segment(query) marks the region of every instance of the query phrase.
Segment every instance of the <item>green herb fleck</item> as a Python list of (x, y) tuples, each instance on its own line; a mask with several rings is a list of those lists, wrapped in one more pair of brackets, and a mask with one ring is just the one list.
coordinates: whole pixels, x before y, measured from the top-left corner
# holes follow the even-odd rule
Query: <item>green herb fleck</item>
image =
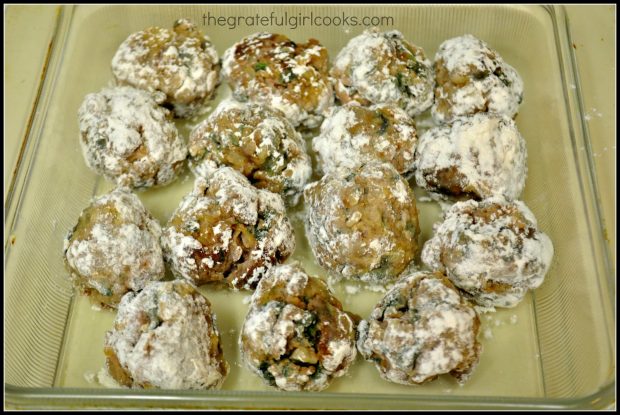
[(422, 64), (415, 59), (415, 57), (411, 57), (408, 61), (407, 64), (407, 68), (413, 70), (419, 76), (423, 68)]
[(345, 178), (345, 181), (349, 182), (353, 180), (355, 178), (356, 174), (355, 172), (353, 172), (349, 173)]
[(187, 232), (193, 233), (199, 230), (199, 226), (198, 222), (194, 221), (189, 221), (185, 223), (183, 227)]
[(269, 231), (271, 223), (270, 223), (273, 216), (274, 216), (274, 212), (271, 210), (266, 210), (258, 214), (259, 215), (257, 223), (254, 228), (254, 235), (257, 240), (262, 240), (266, 236)]
[(272, 155), (271, 155), (266, 158), (264, 164), (263, 162), (262, 168), (265, 172), (269, 174), (273, 174), (276, 173), (275, 169), (277, 165), (277, 158)]
[(396, 76), (396, 85), (401, 92), (408, 93), (408, 88), (407, 81), (403, 74), (399, 72)]
[[(481, 80), (489, 76), (490, 72), (488, 70), (484, 70), (482, 71), (478, 71), (473, 74), (475, 80)], [(497, 73), (496, 74), (497, 76)]]
[(222, 144), (219, 136), (215, 133), (211, 133), (209, 136), (210, 140), (215, 144), (216, 148), (220, 148)]
[(103, 138), (100, 138), (95, 141), (96, 146), (100, 148), (105, 148), (106, 142), (107, 141)]
[(391, 265), (390, 260), (388, 256), (382, 256), (379, 265), (374, 271), (379, 274), (383, 275), (387, 272)]
[(183, 61), (191, 61), (194, 59), (194, 55), (189, 53), (181, 52), (180, 52), (178, 56)]
[(150, 320), (149, 327), (150, 330), (153, 330), (161, 325), (161, 321), (158, 315), (158, 307), (156, 306), (150, 309), (149, 308), (148, 315)]
[(317, 344), (320, 337), (321, 332), (316, 323), (314, 323), (304, 329), (304, 336), (312, 345), (316, 345)]
[(508, 87), (510, 87), (512, 83), (511, 82), (509, 79), (507, 79), (505, 75), (504, 76), (500, 76), (500, 80)]
[(322, 370), (322, 366), (319, 364), (318, 363), (315, 367), (315, 373), (312, 374), (311, 377), (312, 378), (314, 379), (319, 377), (321, 374)]
[(405, 229), (413, 235), (416, 235), (418, 228), (416, 227), (416, 223), (413, 221), (407, 221)]
[(263, 376), (271, 385), (275, 385), (275, 379), (274, 377), (269, 371), (270, 364), (267, 362), (262, 362), (259, 367), (259, 369), (261, 372)]
[(254, 65), (254, 69), (256, 72), (264, 70), (267, 68), (267, 64), (262, 62), (259, 62)]
[(389, 126), (389, 120), (383, 115), (384, 114), (380, 112), (378, 113), (381, 120), (381, 125), (379, 129), (379, 134), (385, 134)]
[(235, 134), (231, 134), (229, 137), (230, 142), (235, 146), (239, 146), (239, 139)]
[(288, 83), (292, 81), (297, 78), (297, 75), (290, 69), (288, 69), (282, 73), (281, 76), (281, 81), (284, 83)]
[(420, 314), (419, 310), (415, 308), (412, 309), (411, 318), (411, 322), (414, 323), (415, 323), (421, 319), (419, 318), (421, 318), (419, 314)]
[(511, 82), (507, 77), (505, 73), (500, 69), (498, 68), (494, 73), (500, 80), (505, 86), (510, 87), (512, 83)]

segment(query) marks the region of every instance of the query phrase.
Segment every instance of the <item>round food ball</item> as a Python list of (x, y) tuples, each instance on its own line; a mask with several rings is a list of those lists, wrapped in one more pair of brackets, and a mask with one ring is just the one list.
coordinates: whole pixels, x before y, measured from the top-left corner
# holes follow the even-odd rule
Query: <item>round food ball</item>
[(76, 225), (67, 235), (64, 242), (64, 262), (74, 286), (79, 292), (90, 297), (93, 304), (116, 308), (122, 296), (129, 291), (140, 291), (150, 282), (163, 279), (165, 271), (159, 240), (162, 231), (159, 224), (144, 207), (139, 198), (127, 189), (118, 188), (107, 194), (95, 198), (87, 208), (83, 210)]
[(484, 199), (496, 195), (501, 195), (509, 199), (515, 199), (519, 197), (524, 187), (527, 174), (527, 151), (525, 141), (519, 132), (513, 120), (505, 116), (495, 114), (479, 113), (474, 115), (455, 119), (451, 125), (432, 128), (426, 131), (419, 140), (415, 155), (414, 167), (417, 185), (429, 191), (460, 198)]
[(490, 307), (514, 307), (522, 300), (528, 290), (534, 289), (541, 285), (548, 270), (553, 256), (553, 245), (547, 235), (537, 229), (536, 218), (522, 201), (509, 202), (500, 197), (494, 197), (479, 202), (471, 200), (454, 204), (445, 214), (444, 221), (434, 225), (434, 236), (424, 244), (421, 261), (433, 270), (444, 272), (451, 281), (479, 305)]
[(481, 347), (477, 339), (480, 323), (478, 315), (471, 304), (463, 298), (449, 280), (442, 274), (423, 271), (402, 278), (391, 288), (373, 310), (368, 320), (362, 320), (359, 325), (357, 346), (359, 351), (366, 360), (373, 361), (382, 378), (388, 381), (406, 385), (426, 383), (435, 379), (440, 375), (448, 373), (460, 383), (466, 382), (478, 363)]
[(241, 103), (229, 100), (221, 103), (208, 119), (194, 128), (189, 137), (190, 166), (197, 175), (208, 176), (210, 172), (222, 166), (230, 166), (242, 173), (256, 187), (278, 193), (295, 205), (312, 171), (310, 158), (306, 152), (306, 144), (301, 136), (279, 111), (254, 103)]
[(112, 60), (112, 71), (118, 85), (128, 85), (152, 92), (159, 91), (165, 94), (165, 105), (171, 108), (177, 117), (189, 117), (197, 115), (206, 110), (205, 105), (212, 96), (219, 82), (220, 63), (217, 52), (207, 36), (201, 33), (195, 25), (186, 19), (179, 19), (174, 24), (172, 30), (158, 27), (153, 27), (131, 34), (119, 47)]
[(281, 111), (295, 127), (301, 126), (309, 128), (319, 127), (324, 113), (333, 103), (333, 90), (328, 77), (328, 52), (316, 39), (309, 39), (307, 43), (295, 43), (284, 35), (261, 32), (248, 36), (228, 49), (224, 54), (222, 66), (223, 77), (229, 84), (236, 99), (242, 101), (252, 101), (261, 103)]
[(327, 388), (332, 380), (345, 374), (356, 357), (355, 336), (355, 327), (360, 318), (343, 310), (341, 303), (333, 296), (324, 281), (316, 277), (308, 276), (300, 266), (296, 264), (274, 266), (261, 281), (251, 298), (251, 305), (244, 322), (239, 340), (242, 358), (248, 367), (269, 385), (287, 391), (319, 391)]
[(287, 216), (283, 200), (278, 194), (254, 188), (243, 175), (229, 167), (223, 167), (211, 174), (208, 179), (198, 178), (193, 191), (183, 199), (163, 231), (162, 244), (165, 258), (176, 277), (185, 279), (198, 286), (210, 282), (219, 282), (236, 289), (253, 290), (264, 273), (273, 265), (285, 261), (295, 249), (295, 239), (292, 226)]
[(307, 237), (315, 257), (320, 265), (324, 267), (334, 276), (374, 283), (385, 283), (394, 280), (404, 270), (414, 257), (418, 248), (418, 236), (420, 232), (414, 194), (408, 184), (390, 164), (372, 160), (354, 169), (338, 169), (306, 187), (304, 193), (307, 211), (305, 224)]
[(162, 97), (130, 87), (104, 88), (100, 93), (87, 94), (79, 110), (80, 143), (87, 166), (107, 179), (134, 188), (143, 188), (168, 184), (175, 179), (182, 170), (187, 153), (186, 145), (179, 135), (168, 110), (159, 106)]
[(434, 120), (439, 123), (450, 123), (455, 117), (482, 112), (493, 112), (505, 115), (510, 118), (515, 118), (523, 98), (523, 82), (515, 69), (504, 61), (497, 51), (490, 48), (487, 43), (469, 34), (444, 41), (440, 46), (434, 61), (436, 79), (435, 102), (431, 111)]
[(381, 32), (375, 27), (350, 40), (337, 56), (330, 71), (332, 77), (337, 98), (343, 103), (354, 101), (364, 106), (375, 104), (390, 104), (400, 107), (411, 116), (419, 115), (433, 104), (434, 77), (432, 64), (425, 56), (423, 49), (406, 41), (401, 33), (397, 30)]
[(122, 385), (135, 388), (190, 389), (219, 389), (229, 371), (229, 366), (223, 355), (220, 342), (220, 336), (216, 324), (216, 317), (212, 312), (210, 303), (187, 282), (176, 280), (175, 281), (150, 283), (141, 293), (130, 293), (124, 296), (119, 306), (112, 330), (106, 333), (104, 350), (107, 368), (114, 379)]
[(338, 167), (353, 168), (368, 159), (375, 159), (391, 163), (401, 175), (410, 172), (413, 167), (413, 158), (417, 141), (416, 129), (413, 120), (401, 109), (389, 104), (380, 104), (369, 107), (364, 107), (357, 105), (349, 105), (332, 107), (322, 125), (320, 134), (313, 139), (312, 143), (314, 151), (318, 154), (319, 161), (323, 171), (327, 173), (334, 171)]

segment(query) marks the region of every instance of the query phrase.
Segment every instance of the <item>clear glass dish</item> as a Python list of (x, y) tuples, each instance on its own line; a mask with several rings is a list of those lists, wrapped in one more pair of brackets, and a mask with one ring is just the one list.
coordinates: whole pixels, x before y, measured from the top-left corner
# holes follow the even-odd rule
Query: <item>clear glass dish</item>
[[(305, 6), (62, 6), (41, 94), (8, 194), (5, 210), (5, 402), (14, 407), (70, 407), (410, 409), (602, 408), (615, 400), (615, 281), (601, 231), (597, 192), (592, 170), (589, 143), (565, 13), (562, 7), (522, 6), (304, 5)], [(237, 333), (247, 310), (246, 294), (200, 288), (213, 304), (231, 372), (221, 391), (180, 391), (109, 389), (88, 380), (104, 366), (103, 335), (113, 322), (114, 312), (93, 310), (87, 299), (73, 295), (62, 261), (62, 239), (92, 196), (109, 190), (112, 186), (86, 168), (78, 143), (77, 110), (85, 94), (97, 91), (111, 81), (110, 61), (117, 47), (130, 33), (154, 25), (169, 27), (178, 17), (188, 17), (202, 25), (204, 16), (269, 16), (273, 13), (277, 16), (388, 16), (394, 19), (382, 29), (397, 29), (432, 57), (442, 40), (469, 32), (490, 43), (523, 76), (526, 94), (516, 122), (527, 142), (529, 173), (523, 198), (555, 245), (555, 258), (544, 284), (515, 308), (481, 316), (483, 352), (479, 365), (467, 385), (460, 387), (447, 376), (423, 386), (407, 387), (382, 381), (373, 365), (358, 358), (348, 374), (320, 393), (284, 393), (271, 390), (239, 363)], [(285, 33), (293, 40), (320, 39), (333, 57), (350, 38), (360, 33), (365, 27), (339, 26), (215, 26), (213, 20), (200, 28), (210, 36), (220, 54), (243, 36), (261, 30)], [(138, 193), (148, 209), (164, 224), (192, 183), (190, 174), (167, 187)], [(363, 289), (356, 293), (342, 285), (334, 287), (345, 308), (366, 317), (382, 294)], [(290, 212), (296, 225), (298, 246), (293, 258), (300, 260), (311, 274), (325, 275), (313, 258), (303, 234), (300, 208)], [(435, 203), (419, 201), (422, 240), (428, 239), (441, 211)], [(230, 93), (226, 86), (220, 86), (215, 104)], [(185, 137), (192, 124), (178, 123)]]

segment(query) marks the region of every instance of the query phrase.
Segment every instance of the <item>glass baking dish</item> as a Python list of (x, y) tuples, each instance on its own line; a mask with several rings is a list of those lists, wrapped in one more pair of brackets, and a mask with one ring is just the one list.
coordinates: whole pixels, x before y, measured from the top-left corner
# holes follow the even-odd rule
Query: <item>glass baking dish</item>
[[(615, 400), (615, 280), (602, 234), (590, 153), (587, 134), (565, 12), (561, 6), (486, 6), (340, 5), (193, 6), (61, 6), (42, 91), (8, 194), (5, 210), (5, 403), (18, 408), (45, 407), (265, 408), (382, 409), (603, 408)], [(334, 381), (326, 391), (318, 393), (284, 393), (271, 390), (239, 363), (237, 335), (246, 312), (248, 293), (200, 288), (213, 304), (231, 372), (220, 391), (182, 391), (109, 389), (92, 380), (104, 365), (103, 334), (112, 326), (114, 312), (93, 310), (86, 298), (73, 295), (62, 261), (62, 239), (93, 195), (108, 191), (112, 186), (86, 168), (78, 143), (77, 110), (85, 94), (99, 90), (111, 81), (110, 61), (119, 44), (131, 33), (153, 25), (168, 27), (179, 17), (190, 17), (210, 36), (220, 54), (244, 36), (260, 30), (284, 33), (294, 40), (319, 39), (334, 57), (350, 38), (362, 32), (364, 26), (336, 25), (336, 16), (388, 18), (380, 28), (400, 30), (408, 40), (423, 47), (431, 59), (442, 40), (469, 32), (486, 41), (519, 71), (525, 83), (525, 98), (516, 121), (528, 145), (528, 177), (523, 199), (536, 215), (540, 228), (550, 236), (555, 246), (555, 259), (543, 285), (513, 309), (482, 315), (481, 341), (484, 348), (479, 365), (468, 383), (462, 387), (446, 376), (423, 386), (409, 387), (382, 381), (373, 365), (358, 358), (347, 375)], [(148, 209), (164, 224), (192, 183), (190, 172), (170, 186), (138, 193)], [(330, 16), (332, 25), (307, 25), (262, 26), (217, 19), (217, 17), (256, 16)], [(366, 317), (382, 293), (336, 283), (334, 288), (345, 308)], [(301, 207), (289, 212), (296, 226), (298, 246), (293, 258), (301, 261), (310, 274), (325, 275), (315, 262), (303, 234)], [(417, 191), (423, 242), (430, 237), (432, 224), (440, 219), (441, 209)], [(221, 85), (214, 103), (231, 94), (226, 86)], [(193, 123), (178, 123), (185, 137)]]

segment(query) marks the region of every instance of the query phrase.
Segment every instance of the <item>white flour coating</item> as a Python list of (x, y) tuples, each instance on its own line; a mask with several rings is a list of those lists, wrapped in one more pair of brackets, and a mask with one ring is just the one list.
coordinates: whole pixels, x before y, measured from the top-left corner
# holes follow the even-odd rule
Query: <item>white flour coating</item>
[(78, 112), (80, 133), (80, 143), (85, 160), (88, 166), (99, 174), (103, 174), (107, 179), (135, 187), (147, 187), (166, 184), (172, 181), (182, 169), (187, 153), (187, 149), (183, 139), (179, 135), (168, 110), (160, 106), (162, 96), (129, 87), (104, 88), (100, 93), (87, 94)]
[(162, 237), (162, 246), (166, 261), (170, 262), (170, 266), (176, 275), (187, 275), (188, 280), (192, 272), (196, 272), (199, 265), (192, 256), (194, 251), (202, 249), (202, 244), (197, 240), (192, 237), (176, 231), (173, 227), (166, 227)]
[[(375, 283), (360, 283), (353, 281), (351, 282), (356, 285), (344, 285), (344, 287), (346, 294), (351, 295), (357, 294), (361, 291), (375, 292), (380, 293), (385, 293), (390, 286), (385, 284)], [(327, 275), (326, 280), (328, 287), (333, 291), (337, 291), (338, 289), (343, 287), (342, 282), (342, 278), (336, 277), (332, 275)], [(352, 300), (355, 301), (355, 297), (345, 298), (344, 303), (350, 303)], [(400, 275), (403, 275), (408, 271), (406, 270)]]
[(402, 278), (389, 290), (381, 301), (373, 310), (368, 320), (362, 320), (358, 327), (358, 349), (366, 359), (373, 360), (383, 379), (402, 384), (417, 384), (429, 381), (442, 374), (451, 373), (461, 383), (466, 381), (477, 363), (480, 350), (480, 346), (476, 339), (479, 328), (479, 320), (472, 306), (461, 297), (456, 289), (450, 286), (436, 275), (426, 272), (418, 272)]
[(113, 378), (105, 367), (102, 367), (97, 373), (89, 372), (84, 373), (84, 379), (90, 384), (97, 384), (102, 386), (106, 388), (115, 389), (127, 389), (127, 387), (119, 383)]
[(175, 24), (173, 30), (155, 27), (131, 34), (119, 47), (112, 61), (112, 71), (118, 83), (124, 85), (129, 85), (152, 92), (159, 91), (166, 95), (166, 102), (174, 107), (175, 114), (180, 117), (193, 116), (202, 111), (205, 103), (212, 95), (219, 82), (219, 57), (209, 38), (198, 31), (195, 25), (186, 19), (180, 19)]
[(497, 312), (496, 311), (495, 307), (491, 306), (482, 306), (478, 304), (475, 304), (474, 307), (478, 315), (493, 313)]
[[(534, 289), (541, 285), (550, 266), (553, 255), (553, 246), (548, 236), (538, 230), (535, 217), (522, 201), (509, 202), (497, 196), (478, 202), (472, 200), (457, 203), (446, 212), (444, 221), (434, 225), (434, 235), (424, 246), (421, 257), (422, 261), (431, 269), (444, 272), (456, 286), (468, 293), (479, 305), (490, 307), (513, 307), (521, 301), (528, 290)], [(481, 216), (487, 216), (490, 208), (493, 213), (486, 219)]]
[[(253, 181), (254, 176), (272, 186), (272, 190), (283, 195), (293, 205), (297, 204), (301, 192), (312, 172), (310, 156), (306, 153), (306, 144), (302, 137), (279, 111), (254, 103), (242, 103), (228, 99), (221, 102), (209, 118), (198, 125), (192, 130), (189, 140), (190, 167), (197, 176), (207, 177), (213, 169), (229, 164), (236, 168), (251, 169), (249, 179)], [(231, 155), (243, 154), (240, 161), (236, 156), (233, 163), (226, 157), (229, 151)], [(218, 143), (216, 151), (211, 135), (215, 135)], [(235, 121), (233, 128), (228, 124), (231, 120)], [(236, 167), (241, 161), (243, 166)]]
[(171, 282), (160, 282), (151, 284), (139, 293), (126, 295), (119, 306), (113, 329), (106, 333), (105, 345), (113, 350), (121, 366), (133, 378), (133, 387), (142, 387), (148, 385), (164, 389), (219, 389), (228, 372), (228, 365), (222, 354), (215, 315), (212, 314), (210, 303), (187, 283), (178, 280)]
[[(337, 92), (342, 91), (346, 96), (355, 100), (374, 104), (389, 103), (400, 107), (412, 116), (422, 113), (432, 105), (434, 80), (432, 64), (426, 57), (422, 49), (407, 42), (398, 30), (382, 32), (375, 28), (351, 39), (336, 57), (330, 72)], [(410, 78), (414, 80), (403, 85), (404, 80)]]
[(461, 192), (479, 198), (485, 198), (496, 195), (502, 195), (509, 199), (518, 199), (524, 187), (527, 174), (527, 151), (525, 142), (512, 119), (496, 114), (478, 113), (471, 116), (457, 118), (451, 125), (433, 128), (424, 133), (418, 143), (414, 161), (416, 184), (426, 190), (446, 192), (440, 185), (444, 180), (439, 176), (442, 171), (455, 170), (450, 185), (458, 185)]
[[(454, 117), (481, 112), (493, 112), (505, 115), (511, 118), (516, 115), (523, 96), (523, 81), (513, 67), (509, 65), (493, 50), (483, 41), (478, 39), (471, 35), (465, 35), (444, 41), (440, 46), (435, 58), (435, 65), (443, 63), (443, 67), (448, 71), (449, 81), (442, 84), (438, 78), (434, 104), (431, 111), (434, 119), (440, 123), (450, 122)], [(447, 110), (441, 107), (447, 104)], [(438, 72), (442, 69), (434, 68)]]
[(196, 186), (205, 190), (209, 187), (213, 188), (217, 188), (214, 199), (218, 205), (230, 207), (233, 215), (240, 221), (245, 224), (252, 224), (256, 223), (258, 217), (259, 203), (261, 192), (251, 186), (245, 177), (237, 173), (232, 169), (224, 167), (217, 170), (204, 182), (197, 180)]
[(353, 295), (359, 293), (360, 289), (360, 287), (358, 286), (346, 285), (345, 288), (345, 292), (350, 295)]
[(128, 388), (120, 384), (114, 379), (104, 367), (100, 369), (96, 375), (96, 379), (99, 384), (104, 387), (113, 389), (124, 388)]
[[(417, 138), (415, 125), (409, 116), (401, 109), (392, 105), (381, 104), (374, 105), (367, 109), (363, 107), (353, 107), (349, 105), (333, 107), (331, 108), (321, 126), (320, 134), (312, 140), (313, 150), (317, 153), (322, 171), (328, 173), (339, 167), (354, 168), (370, 158), (375, 158), (392, 163), (397, 170), (402, 174), (409, 172), (413, 167), (413, 160)], [(353, 133), (366, 125), (364, 119), (357, 114), (362, 114), (371, 119), (376, 116), (375, 112), (380, 113), (384, 124), (377, 133), (368, 133), (366, 129)], [(389, 111), (394, 119), (388, 119), (384, 116), (382, 111)], [(390, 126), (390, 133), (386, 132)]]
[[(343, 376), (355, 359), (356, 353), (354, 323), (350, 316), (339, 307), (335, 307), (329, 298), (333, 296), (326, 284), (317, 278), (308, 276), (298, 264), (274, 266), (261, 281), (251, 298), (251, 305), (243, 325), (239, 342), (242, 358), (251, 370), (265, 380), (267, 375), (271, 380), (270, 385), (286, 391), (312, 390), (319, 391), (328, 387), (333, 378)], [(282, 300), (281, 296), (285, 295), (305, 301), (317, 302), (316, 297), (306, 298), (309, 281), (314, 285), (318, 284), (321, 288), (320, 292), (312, 295), (330, 302), (318, 305), (330, 308), (323, 311), (314, 310), (312, 305), (308, 304), (306, 309)], [(321, 349), (306, 333), (314, 326), (321, 337), (315, 341), (325, 345), (325, 349)], [(326, 312), (330, 319), (320, 319)]]
[[(413, 258), (413, 253), (417, 248), (417, 237), (419, 233), (417, 214), (413, 192), (391, 164), (373, 161), (353, 170), (338, 168), (318, 181), (307, 185), (304, 192), (307, 212), (305, 222), (306, 236), (317, 261), (331, 273), (340, 277), (357, 279), (371, 283), (383, 283), (387, 280), (393, 280)], [(359, 180), (365, 184), (360, 186)]]
[[(327, 74), (317, 68), (313, 62), (314, 58), (326, 53), (325, 48), (317, 43), (310, 46), (310, 42), (298, 53), (286, 37), (269, 33), (259, 32), (246, 37), (226, 50), (222, 59), (222, 76), (231, 86), (235, 98), (241, 101), (255, 101), (281, 111), (294, 127), (303, 126), (309, 128), (314, 128), (319, 126), (327, 109), (333, 105), (334, 99), (331, 83)], [(265, 65), (264, 70), (272, 75), (271, 65), (275, 67), (283, 79), (264, 78), (253, 75), (248, 81), (248, 71), (255, 70), (248, 67), (251, 55), (258, 57), (260, 65)], [(275, 46), (267, 46), (277, 38)], [(235, 56), (243, 50), (242, 56)]]
[[(243, 175), (229, 167), (222, 167), (212, 172), (207, 179), (201, 177), (197, 178), (193, 191), (184, 198), (172, 216), (184, 218), (184, 230), (169, 224), (164, 228), (161, 241), (165, 259), (170, 263), (172, 271), (177, 277), (184, 278), (194, 283), (204, 273), (208, 273), (209, 269), (221, 264), (217, 259), (222, 252), (232, 256), (233, 262), (225, 274), (233, 273), (240, 265), (247, 265), (247, 261), (251, 261), (256, 266), (250, 268), (251, 275), (243, 273), (227, 281), (234, 288), (252, 289), (277, 258), (284, 259), (294, 251), (295, 241), (292, 225), (286, 216), (286, 210), (284, 202), (280, 196), (271, 192), (254, 188)], [(266, 236), (256, 239), (256, 245), (246, 253), (240, 245), (232, 247), (231, 240), (233, 230), (230, 226), (231, 218), (250, 229), (257, 227), (261, 216), (268, 216)], [(205, 215), (216, 211), (223, 208), (225, 214), (212, 225), (211, 233), (218, 237), (213, 245), (203, 245), (192, 233), (198, 231), (200, 220)], [(194, 258), (194, 253), (202, 253), (205, 258), (200, 264)]]
[(158, 222), (146, 210), (138, 197), (127, 189), (118, 188), (109, 193), (94, 199), (89, 207), (84, 210), (77, 225), (67, 236), (64, 241), (65, 258), (74, 285), (79, 288), (95, 289), (101, 296), (110, 297), (111, 302), (117, 301), (124, 293), (131, 290), (138, 291), (144, 288), (148, 282), (161, 279), (164, 275), (164, 265), (159, 240), (162, 231)]

